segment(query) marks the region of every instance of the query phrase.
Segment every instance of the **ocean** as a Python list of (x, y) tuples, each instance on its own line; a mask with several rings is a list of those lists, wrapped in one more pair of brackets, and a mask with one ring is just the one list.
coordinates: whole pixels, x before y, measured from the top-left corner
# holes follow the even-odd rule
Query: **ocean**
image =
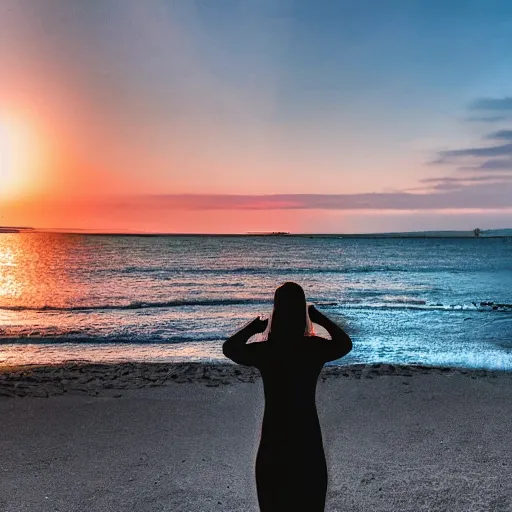
[(255, 316), (270, 314), (275, 287), (288, 280), (303, 285), (308, 301), (345, 328), (353, 340), (353, 352), (333, 364), (373, 363), (414, 364), (512, 370), (512, 238), (396, 238), (390, 239), (366, 238), (271, 236), (139, 236), (21, 233), (0, 235), (0, 365), (60, 363), (66, 361), (225, 361), (221, 348), (223, 341)]

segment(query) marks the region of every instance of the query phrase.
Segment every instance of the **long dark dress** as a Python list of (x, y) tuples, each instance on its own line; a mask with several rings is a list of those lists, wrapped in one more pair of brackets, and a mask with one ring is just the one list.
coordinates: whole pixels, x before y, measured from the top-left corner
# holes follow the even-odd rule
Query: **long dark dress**
[(261, 372), (264, 387), (265, 404), (261, 436), (256, 462), (256, 480), (259, 505), (262, 512), (303, 510), (310, 512), (324, 512), (327, 487), (327, 469), (315, 399), (317, 382), (321, 369), (326, 361), (325, 354), (320, 350), (325, 340), (318, 341), (317, 337), (306, 337), (296, 340), (287, 340), (284, 344), (276, 340), (245, 345), (242, 364), (256, 366)]

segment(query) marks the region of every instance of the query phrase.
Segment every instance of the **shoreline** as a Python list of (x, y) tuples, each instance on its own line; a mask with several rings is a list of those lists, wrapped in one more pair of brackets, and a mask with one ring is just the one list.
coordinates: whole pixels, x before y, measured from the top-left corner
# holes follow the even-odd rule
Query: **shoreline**
[[(235, 384), (239, 382), (254, 383), (262, 378), (256, 368), (227, 363), (201, 362), (156, 363), (125, 362), (121, 363), (97, 363), (82, 361), (71, 361), (63, 364), (49, 365), (32, 364), (0, 367), (0, 397), (46, 397), (69, 394), (86, 394), (92, 396), (120, 396), (123, 390), (159, 387), (176, 384), (193, 383), (211, 387)], [(492, 379), (503, 378), (512, 380), (512, 372), (505, 370), (494, 370), (418, 365), (400, 365), (383, 363), (371, 364), (333, 365), (323, 366), (318, 382), (335, 379), (367, 379), (391, 377), (413, 377), (419, 375), (463, 376), (474, 379)]]

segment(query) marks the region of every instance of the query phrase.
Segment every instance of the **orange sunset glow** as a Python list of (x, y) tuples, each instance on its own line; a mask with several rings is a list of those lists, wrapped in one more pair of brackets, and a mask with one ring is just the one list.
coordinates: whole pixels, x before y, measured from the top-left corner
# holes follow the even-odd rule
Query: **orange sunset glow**
[[(415, 69), (397, 32), (395, 42), (372, 35), (366, 44), (383, 52), (377, 67), (371, 52), (354, 58), (350, 50), (358, 41), (344, 40), (336, 30), (327, 44), (316, 32), (303, 31), (302, 13), (276, 7), (255, 8), (250, 15), (239, 12), (228, 26), (214, 16), (207, 16), (199, 5), (185, 7), (158, 1), (145, 5), (129, 0), (111, 6), (7, 1), (0, 8), (0, 80), (0, 225), (108, 231), (224, 233), (256, 231), (345, 232), (471, 228), (475, 222), (490, 225), (511, 223), (511, 156), (507, 145), (508, 91), (494, 89), (495, 98), (469, 86), (464, 69), (434, 97), (424, 90), (423, 75), (441, 77), (446, 62), (425, 59), (425, 69)], [(403, 94), (401, 75), (418, 96)], [(466, 127), (472, 118), (484, 120), (472, 131)], [(454, 62), (460, 45), (448, 51), (448, 61)], [(484, 123), (493, 118), (493, 133)], [(341, 68), (333, 55), (346, 60)], [(368, 76), (368, 69), (375, 69), (376, 77)], [(457, 92), (462, 83), (468, 93)]]

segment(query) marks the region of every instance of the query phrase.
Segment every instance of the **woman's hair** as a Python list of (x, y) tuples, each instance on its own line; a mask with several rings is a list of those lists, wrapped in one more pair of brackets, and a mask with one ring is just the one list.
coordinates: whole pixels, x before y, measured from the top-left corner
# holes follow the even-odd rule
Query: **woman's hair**
[(277, 288), (274, 295), (274, 307), (273, 312), (269, 320), (269, 327), (268, 339), (279, 337), (288, 339), (300, 337), (313, 333), (311, 323), (309, 319), (305, 294), (303, 288), (295, 282), (287, 282)]

